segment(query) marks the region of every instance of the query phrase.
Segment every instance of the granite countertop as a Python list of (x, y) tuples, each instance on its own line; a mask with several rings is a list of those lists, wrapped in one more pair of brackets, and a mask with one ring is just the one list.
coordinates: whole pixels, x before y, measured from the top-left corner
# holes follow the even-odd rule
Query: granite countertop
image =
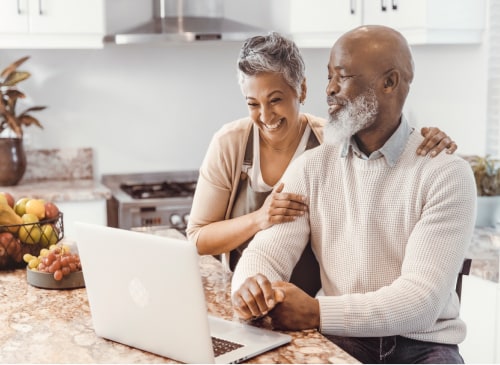
[[(0, 272), (0, 363), (175, 363), (175, 361), (97, 337), (94, 332), (85, 288), (68, 290), (49, 290), (36, 288), (27, 283), (25, 269)], [(249, 363), (360, 363), (315, 330), (306, 331), (288, 332), (293, 338), (291, 343), (248, 360)], [(208, 310), (211, 314), (231, 320), (233, 315), (229, 299), (229, 287), (224, 291), (220, 290), (221, 263), (210, 256), (201, 256), (200, 265), (208, 306)]]
[(90, 200), (107, 199), (111, 198), (111, 191), (106, 187), (94, 179), (93, 170), (93, 150), (89, 148), (68, 148), (64, 149), (26, 150), (27, 166), (25, 174), (17, 186), (0, 187), (2, 191), (10, 192), (16, 199), (27, 197), (43, 199), (54, 202), (83, 201)]
[(468, 250), (467, 257), (472, 259), (470, 275), (474, 275), (483, 279), (499, 283), (500, 260), (500, 226), (494, 227), (476, 227), (473, 238)]

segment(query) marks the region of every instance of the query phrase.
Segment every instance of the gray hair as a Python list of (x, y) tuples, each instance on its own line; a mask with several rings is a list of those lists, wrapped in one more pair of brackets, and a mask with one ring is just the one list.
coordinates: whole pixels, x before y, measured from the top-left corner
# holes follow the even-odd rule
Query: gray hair
[(305, 77), (305, 64), (301, 54), (297, 46), (292, 40), (288, 39), (276, 32), (272, 32), (264, 36), (255, 36), (247, 39), (242, 46), (237, 62), (238, 72), (238, 79), (240, 87), (244, 81), (245, 77), (254, 76), (260, 73), (280, 73), (291, 87), (296, 90), (298, 96), (300, 96), (302, 91), (301, 87)]

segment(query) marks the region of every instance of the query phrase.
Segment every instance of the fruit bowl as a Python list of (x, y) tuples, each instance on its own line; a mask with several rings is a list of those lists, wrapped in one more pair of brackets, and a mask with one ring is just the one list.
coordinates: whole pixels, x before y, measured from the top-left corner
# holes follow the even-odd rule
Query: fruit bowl
[(30, 285), (40, 288), (49, 289), (72, 289), (85, 287), (84, 277), (82, 271), (77, 271), (69, 274), (65, 276), (60, 280), (55, 280), (53, 274), (44, 272), (35, 271), (27, 267), (27, 280)]
[(23, 256), (27, 253), (37, 256), (42, 248), (46, 248), (60, 241), (64, 236), (63, 217), (63, 213), (60, 212), (55, 218), (45, 219), (38, 222), (22, 224), (8, 225), (0, 225), (0, 270), (4, 270), (15, 269), (24, 267)]
[(48, 248), (41, 249), (38, 256), (34, 256), (26, 253), (23, 257), (23, 261), (27, 263), (27, 279), (28, 283), (39, 288), (54, 289), (67, 289), (80, 288), (85, 286), (80, 258), (77, 252), (73, 252), (72, 246), (61, 242), (57, 244), (52, 245)]

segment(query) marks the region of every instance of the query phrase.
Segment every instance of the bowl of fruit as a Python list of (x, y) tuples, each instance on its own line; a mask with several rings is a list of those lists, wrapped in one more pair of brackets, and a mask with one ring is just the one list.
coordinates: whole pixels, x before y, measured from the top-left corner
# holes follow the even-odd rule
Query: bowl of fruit
[(4, 192), (0, 194), (0, 270), (22, 268), (25, 264), (22, 257), (27, 253), (37, 257), (41, 250), (57, 243), (64, 237), (63, 214), (54, 202), (48, 202), (42, 199), (23, 197), (15, 201), (11, 194)]
[(46, 248), (42, 248), (38, 256), (34, 256), (28, 253), (23, 256), (23, 260), (27, 265), (27, 280), (29, 284), (36, 287), (48, 289), (70, 289), (81, 288), (85, 286), (83, 274), (80, 259), (78, 253), (73, 252), (69, 246), (59, 243)]

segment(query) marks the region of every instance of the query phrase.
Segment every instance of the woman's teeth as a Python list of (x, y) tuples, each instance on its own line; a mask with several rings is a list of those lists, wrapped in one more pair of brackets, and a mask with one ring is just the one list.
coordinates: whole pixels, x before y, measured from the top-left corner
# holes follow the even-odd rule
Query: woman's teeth
[(280, 119), (278, 122), (272, 125), (270, 125), (263, 123), (264, 126), (269, 130), (273, 130), (278, 128), (282, 123), (283, 119)]

